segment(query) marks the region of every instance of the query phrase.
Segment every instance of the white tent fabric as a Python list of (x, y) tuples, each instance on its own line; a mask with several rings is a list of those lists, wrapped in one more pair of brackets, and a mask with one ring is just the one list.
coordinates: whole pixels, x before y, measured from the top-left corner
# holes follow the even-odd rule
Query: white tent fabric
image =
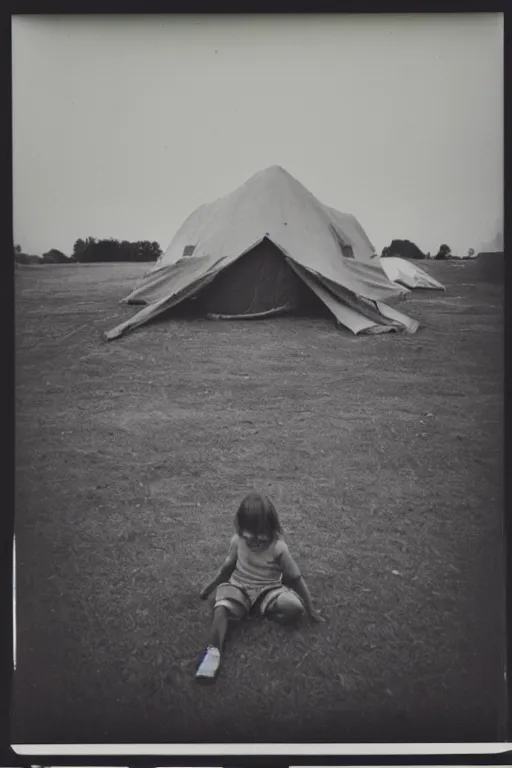
[(379, 260), (382, 267), (389, 279), (393, 282), (404, 286), (410, 289), (422, 288), (426, 289), (445, 290), (443, 285), (425, 271), (409, 261), (398, 257), (386, 257)]
[(374, 326), (381, 326), (380, 330), (404, 330), (414, 334), (419, 323), (397, 311), (393, 318), (380, 310), (380, 303), (403, 295), (403, 289), (390, 281), (375, 254), (374, 248), (355, 217), (323, 205), (301, 184), (279, 166), (274, 166), (256, 174), (232, 193), (212, 203), (201, 206), (188, 217), (176, 234), (168, 248), (142, 282), (123, 302), (130, 304), (146, 304), (144, 308), (131, 318), (105, 334), (107, 340), (113, 339), (198, 293), (223, 271), (266, 239), (277, 247), (289, 265), (331, 310), (338, 321), (356, 333), (373, 332)]

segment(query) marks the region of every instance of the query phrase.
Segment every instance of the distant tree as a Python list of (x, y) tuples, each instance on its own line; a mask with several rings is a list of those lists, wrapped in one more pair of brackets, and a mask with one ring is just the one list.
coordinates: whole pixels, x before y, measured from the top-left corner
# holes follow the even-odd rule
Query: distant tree
[(155, 260), (159, 258), (162, 254), (163, 252), (161, 248), (159, 243), (157, 241), (153, 241), (151, 244), (151, 251), (155, 257)]
[(78, 261), (85, 261), (88, 259), (85, 256), (88, 250), (93, 246), (96, 241), (95, 238), (89, 237), (85, 240), (81, 239), (82, 238), (77, 239), (73, 247), (73, 254), (74, 258)]
[(130, 262), (134, 260), (134, 248), (132, 243), (124, 239), (120, 244), (119, 249), (120, 260), (123, 262)]
[(394, 239), (388, 247), (384, 248), (382, 252), (382, 257), (386, 257), (395, 256), (407, 259), (424, 259), (425, 255), (419, 248), (419, 247), (409, 240), (400, 240)]
[(80, 238), (75, 241), (73, 248), (73, 256), (77, 259), (79, 259), (85, 248), (85, 242), (81, 239)]
[(50, 249), (48, 252), (44, 253), (42, 259), (44, 263), (53, 263), (51, 264), (60, 263), (67, 263), (71, 260), (63, 253), (57, 249)]
[(86, 262), (94, 260), (92, 257), (95, 244), (97, 242), (95, 238), (91, 237), (87, 237), (85, 240), (79, 239), (75, 242), (73, 252), (74, 256), (78, 262)]
[(468, 251), (467, 256), (468, 259), (470, 259), (474, 258), (475, 252), (476, 251), (472, 248), (471, 247)]
[(451, 254), (451, 248), (446, 244), (442, 244), (440, 247), (438, 252), (436, 256), (436, 260), (442, 260), (449, 259)]
[(91, 261), (98, 262), (114, 262), (119, 261), (119, 242), (112, 238), (110, 239), (105, 239), (97, 241), (90, 247)]
[(145, 262), (152, 261), (156, 261), (162, 252), (159, 244), (155, 241), (152, 242), (148, 241), (140, 241), (135, 244), (136, 260)]
[(14, 247), (14, 253), (16, 254), (20, 254), (22, 253), (22, 249), (20, 245), (18, 244), (17, 243)]

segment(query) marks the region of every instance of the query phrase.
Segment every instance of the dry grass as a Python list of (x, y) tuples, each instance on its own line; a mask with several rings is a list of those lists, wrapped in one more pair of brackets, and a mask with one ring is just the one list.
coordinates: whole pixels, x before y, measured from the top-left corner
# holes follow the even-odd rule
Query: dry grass
[[(144, 265), (47, 266), (17, 270), (17, 513), (19, 637), (13, 738), (32, 741), (428, 741), (498, 740), (503, 719), (502, 506), (502, 288), (474, 281), (474, 264), (430, 263), (425, 267), (449, 287), (446, 294), (420, 292), (402, 306), (423, 324), (416, 336), (354, 337), (322, 319), (290, 318), (234, 323), (179, 319), (155, 323), (109, 345), (100, 342), (100, 334), (134, 310), (117, 305), (144, 270)], [(206, 690), (194, 684), (194, 665), (207, 637), (210, 612), (197, 593), (225, 553), (238, 500), (251, 488), (267, 489), (277, 503), (290, 545), (328, 622), (288, 631), (252, 619), (233, 631), (218, 685)]]

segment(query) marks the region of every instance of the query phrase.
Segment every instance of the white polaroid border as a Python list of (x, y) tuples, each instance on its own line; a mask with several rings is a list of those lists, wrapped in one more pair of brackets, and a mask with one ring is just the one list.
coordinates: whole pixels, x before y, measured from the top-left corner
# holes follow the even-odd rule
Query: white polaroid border
[(499, 743), (446, 743), (440, 744), (428, 743), (338, 744), (321, 743), (303, 744), (254, 744), (110, 744), (14, 744), (10, 746), (16, 754), (25, 756), (36, 755), (75, 756), (142, 756), (153, 755), (186, 757), (191, 756), (301, 756), (305, 755), (326, 756), (348, 755), (353, 756), (369, 756), (382, 755), (389, 756), (418, 755), (499, 754), (509, 751), (511, 745)]

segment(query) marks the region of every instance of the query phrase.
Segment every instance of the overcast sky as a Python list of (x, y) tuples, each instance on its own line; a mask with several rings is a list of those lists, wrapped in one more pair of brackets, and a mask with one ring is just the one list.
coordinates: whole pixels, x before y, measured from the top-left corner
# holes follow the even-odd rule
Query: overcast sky
[(446, 242), (459, 253), (493, 239), (502, 224), (503, 192), (503, 22), (501, 14), (413, 15), (405, 16), (155, 16), (30, 16), (13, 18), (14, 239), (28, 253), (42, 253), (53, 246), (70, 255), (75, 239), (88, 237), (159, 241), (164, 251), (179, 226), (196, 207), (227, 193), (261, 169), (274, 164), (281, 165), (327, 205), (355, 214), (379, 251), (394, 238), (410, 238), (427, 252)]

